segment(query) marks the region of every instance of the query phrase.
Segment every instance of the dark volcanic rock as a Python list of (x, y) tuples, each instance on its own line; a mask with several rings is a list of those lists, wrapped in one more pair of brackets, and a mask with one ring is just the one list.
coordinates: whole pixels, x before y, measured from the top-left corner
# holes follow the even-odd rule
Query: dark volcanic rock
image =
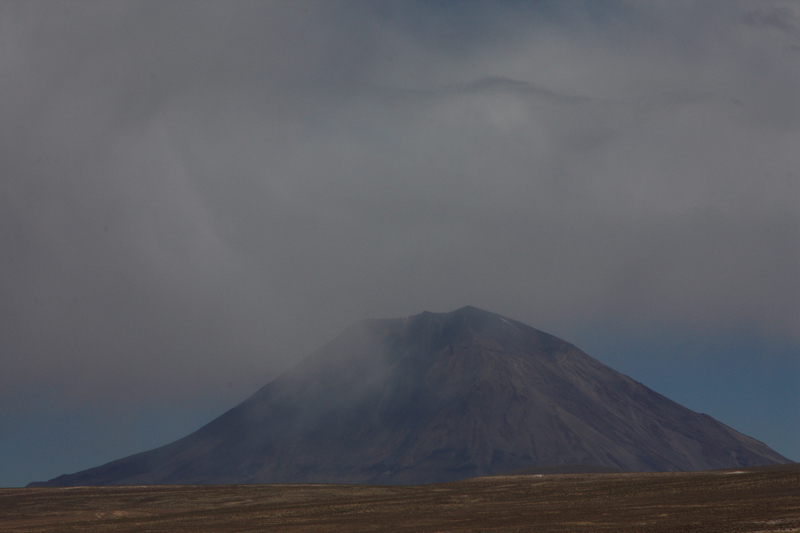
[(695, 413), (596, 361), (571, 344), (513, 320), (468, 306), (448, 314), (424, 313), (404, 319), (366, 321), (346, 330), (342, 335), (226, 413), (194, 433), (169, 445), (37, 485), (170, 484), (301, 482), (408, 484), (440, 482), (509, 471), (559, 465), (582, 465), (635, 471), (702, 470), (790, 462), (763, 444), (737, 432), (706, 415)]

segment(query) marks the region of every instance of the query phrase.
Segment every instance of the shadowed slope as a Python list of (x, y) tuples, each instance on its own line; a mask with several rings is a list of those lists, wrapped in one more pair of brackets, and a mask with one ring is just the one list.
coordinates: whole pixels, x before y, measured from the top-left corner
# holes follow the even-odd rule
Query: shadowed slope
[(510, 319), (468, 306), (450, 313), (424, 313), (404, 319), (366, 321), (355, 326), (236, 407), (194, 433), (172, 444), (78, 473), (53, 479), (47, 485), (248, 483), (272, 482), (415, 483), (441, 482), (540, 466), (578, 464), (638, 471), (699, 470), (789, 462), (763, 444), (703, 415), (690, 411), (596, 361), (567, 342)]

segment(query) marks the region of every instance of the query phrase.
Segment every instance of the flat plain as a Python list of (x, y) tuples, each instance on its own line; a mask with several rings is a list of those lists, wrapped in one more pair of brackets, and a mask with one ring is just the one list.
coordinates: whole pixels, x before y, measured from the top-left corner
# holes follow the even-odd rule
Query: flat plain
[(391, 486), (300, 484), (190, 486), (127, 486), (0, 489), (0, 532), (55, 532), (146, 531), (193, 532), (318, 531), (332, 532), (387, 531), (431, 532), (516, 531), (559, 532), (573, 531), (656, 532), (694, 531), (699, 532), (800, 532), (800, 463), (780, 466), (704, 472), (652, 473), (543, 474), (486, 477), (445, 484), (413, 486)]

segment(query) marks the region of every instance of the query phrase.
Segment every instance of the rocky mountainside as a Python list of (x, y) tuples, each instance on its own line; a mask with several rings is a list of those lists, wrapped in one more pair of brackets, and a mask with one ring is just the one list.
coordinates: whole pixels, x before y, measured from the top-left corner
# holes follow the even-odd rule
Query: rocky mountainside
[(448, 313), (423, 313), (404, 319), (370, 320), (356, 325), (237, 406), (185, 438), (159, 448), (35, 485), (186, 484), (305, 482), (408, 484), (440, 482), (523, 469), (564, 465), (581, 465), (639, 471), (700, 470), (791, 462), (761, 443), (732, 429), (706, 415), (695, 413), (596, 361), (571, 344), (519, 322), (471, 307)]

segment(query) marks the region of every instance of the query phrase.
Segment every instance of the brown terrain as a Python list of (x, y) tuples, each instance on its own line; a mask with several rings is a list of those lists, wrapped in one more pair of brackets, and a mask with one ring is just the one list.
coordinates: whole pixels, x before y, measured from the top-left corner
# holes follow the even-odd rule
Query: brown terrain
[(178, 532), (343, 531), (532, 531), (543, 532), (590, 531), (673, 532), (677, 531), (754, 532), (800, 532), (800, 464), (785, 465), (698, 472), (557, 474), (537, 474), (485, 477), (442, 484), (403, 486), (299, 484), (175, 486), (126, 486), (0, 489), (0, 531), (39, 532), (160, 531)]

